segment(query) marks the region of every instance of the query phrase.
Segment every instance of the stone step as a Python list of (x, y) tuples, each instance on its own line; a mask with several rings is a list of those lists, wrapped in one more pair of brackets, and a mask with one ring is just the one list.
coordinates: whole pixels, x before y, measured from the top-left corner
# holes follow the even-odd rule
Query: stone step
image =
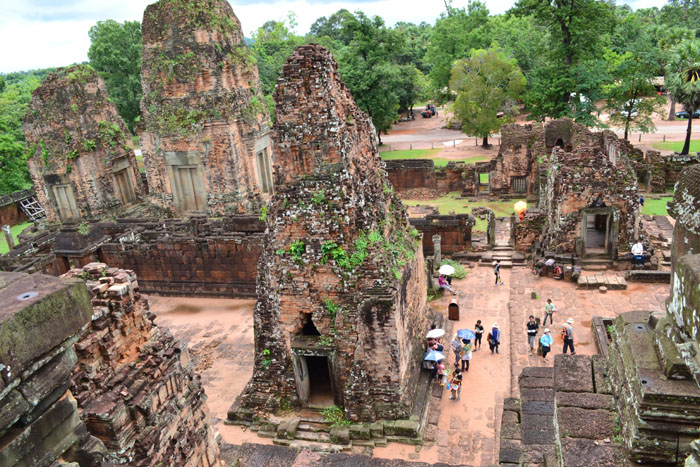
[(321, 423), (316, 423), (310, 422), (312, 423), (300, 423), (297, 428), (298, 431), (315, 432), (329, 432), (330, 428), (327, 424)]
[(323, 432), (321, 431), (317, 432), (305, 431), (297, 430), (295, 437), (296, 440), (302, 440), (323, 443), (330, 443), (331, 439), (329, 433)]
[[(513, 262), (511, 261), (504, 261), (502, 260), (500, 264), (502, 269), (508, 269), (513, 267)], [(491, 263), (492, 262), (479, 262), (478, 265), (482, 267), (493, 267)]]
[(306, 408), (300, 411), (298, 415), (300, 422), (313, 423), (324, 423), (325, 421), (323, 416), (320, 411)]
[(493, 251), (513, 251), (513, 249), (511, 246), (505, 245), (498, 245), (493, 247)]
[(335, 453), (351, 449), (351, 445), (343, 446), (343, 445), (324, 443), (319, 443), (310, 441), (300, 440), (293, 440), (288, 446), (294, 449), (303, 449), (311, 451)]

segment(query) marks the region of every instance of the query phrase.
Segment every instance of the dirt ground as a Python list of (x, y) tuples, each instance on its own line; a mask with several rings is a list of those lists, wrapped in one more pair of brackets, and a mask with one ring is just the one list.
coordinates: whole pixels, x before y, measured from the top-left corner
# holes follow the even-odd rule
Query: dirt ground
[[(503, 271), (504, 286), (494, 286), (492, 270), (487, 267), (478, 267), (471, 270), (464, 280), (454, 280), (460, 312), (460, 320), (454, 323), (454, 329), (473, 329), (476, 319), (481, 319), (487, 330), (497, 321), (503, 334), (500, 354), (490, 354), (487, 344), (475, 353), (464, 383), (461, 400), (455, 402), (443, 396), (439, 423), (440, 431), (434, 446), (420, 448), (398, 444), (373, 450), (376, 457), (484, 466), (496, 463), (500, 416), (504, 398), (517, 395), (517, 377), (524, 366), (546, 365), (540, 358), (528, 352), (525, 334), (525, 323), (530, 313), (541, 318), (546, 298), (551, 298), (560, 310), (555, 316), (555, 331), (569, 317), (574, 318), (576, 351), (582, 354), (592, 354), (596, 352), (590, 327), (593, 315), (613, 317), (623, 312), (635, 310), (663, 310), (669, 286), (652, 284), (633, 284), (625, 291), (608, 291), (605, 295), (595, 290), (577, 290), (573, 284), (534, 276), (525, 268)], [(253, 355), (253, 300), (213, 299), (148, 296), (151, 308), (157, 315), (156, 324), (169, 328), (176, 337), (187, 341), (207, 394), (212, 423), (225, 442), (235, 444), (246, 442), (267, 443), (271, 441), (239, 427), (223, 425), (227, 410), (252, 375)], [(451, 295), (431, 302), (433, 310), (446, 313)], [(555, 335), (554, 354), (561, 352), (561, 344)], [(538, 299), (530, 298), (533, 291), (537, 293)]]

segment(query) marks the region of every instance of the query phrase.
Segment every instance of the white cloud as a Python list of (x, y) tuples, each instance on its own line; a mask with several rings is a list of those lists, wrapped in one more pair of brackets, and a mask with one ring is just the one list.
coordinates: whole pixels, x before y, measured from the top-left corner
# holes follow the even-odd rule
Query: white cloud
[[(87, 51), (89, 47), (88, 31), (97, 21), (111, 19), (121, 22), (127, 20), (142, 20), (144, 8), (153, 1), (143, 0), (0, 0), (0, 42), (3, 46), (0, 55), (0, 72), (7, 72), (66, 65), (87, 60)], [(263, 3), (252, 0), (231, 3), (242, 24), (244, 33), (248, 36), (265, 22), (269, 20), (281, 20), (291, 11), (296, 13), (298, 21), (297, 33), (306, 33), (313, 22), (321, 16), (328, 16), (342, 8), (352, 11), (361, 10), (370, 16), (379, 15), (390, 25), (402, 21), (418, 23), (424, 21), (432, 24), (444, 9), (444, 0), (362, 0), (325, 2), (321, 0), (277, 0)], [(502, 13), (512, 6), (515, 0), (486, 0), (486, 4), (492, 14)], [(664, 5), (664, 0), (629, 0), (623, 3), (629, 3), (635, 8)], [(460, 0), (453, 3), (455, 7), (466, 6), (466, 0)]]

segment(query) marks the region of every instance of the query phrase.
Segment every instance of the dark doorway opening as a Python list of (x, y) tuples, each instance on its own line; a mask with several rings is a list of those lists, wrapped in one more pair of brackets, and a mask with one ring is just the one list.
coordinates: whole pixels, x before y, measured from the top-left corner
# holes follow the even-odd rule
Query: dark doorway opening
[(318, 331), (312, 320), (312, 315), (308, 312), (305, 316), (305, 320), (304, 325), (302, 329), (301, 334), (305, 336), (321, 336), (320, 332)]
[(555, 144), (555, 146), (558, 146), (563, 149), (565, 148), (565, 146), (562, 138), (558, 138)]
[(325, 356), (305, 356), (309, 376), (310, 392), (308, 402), (310, 405), (321, 406), (330, 406), (334, 404), (328, 358)]
[(601, 249), (603, 253), (606, 245), (608, 214), (598, 214), (593, 216), (587, 216), (586, 248), (587, 252), (591, 252), (591, 249)]

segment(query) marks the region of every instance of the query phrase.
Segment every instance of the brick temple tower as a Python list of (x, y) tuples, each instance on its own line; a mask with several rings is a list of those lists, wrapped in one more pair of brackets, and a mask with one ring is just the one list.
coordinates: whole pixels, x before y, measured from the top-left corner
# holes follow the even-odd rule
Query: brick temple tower
[(226, 0), (162, 0), (147, 7), (143, 16), (142, 117), (141, 145), (152, 203), (180, 215), (192, 213), (221, 214), (257, 212), (272, 192), (272, 166), (269, 134), (269, 118), (260, 89), (257, 67), (245, 43), (240, 23)]
[(421, 361), (423, 337), (433, 317), (427, 306), (425, 269), (418, 231), (411, 228), (403, 206), (392, 191), (377, 150), (375, 131), (368, 116), (358, 108), (338, 74), (337, 64), (328, 50), (315, 44), (297, 48), (284, 66), (276, 87), (275, 158), (278, 164), (275, 192), (267, 215), (268, 231), (258, 273), (258, 301), (255, 310), (255, 374), (229, 412), (230, 421), (250, 421), (254, 410), (273, 411), (286, 402), (296, 406), (336, 404), (345, 408), (345, 416), (351, 420), (366, 420), (408, 418), (413, 407)]

